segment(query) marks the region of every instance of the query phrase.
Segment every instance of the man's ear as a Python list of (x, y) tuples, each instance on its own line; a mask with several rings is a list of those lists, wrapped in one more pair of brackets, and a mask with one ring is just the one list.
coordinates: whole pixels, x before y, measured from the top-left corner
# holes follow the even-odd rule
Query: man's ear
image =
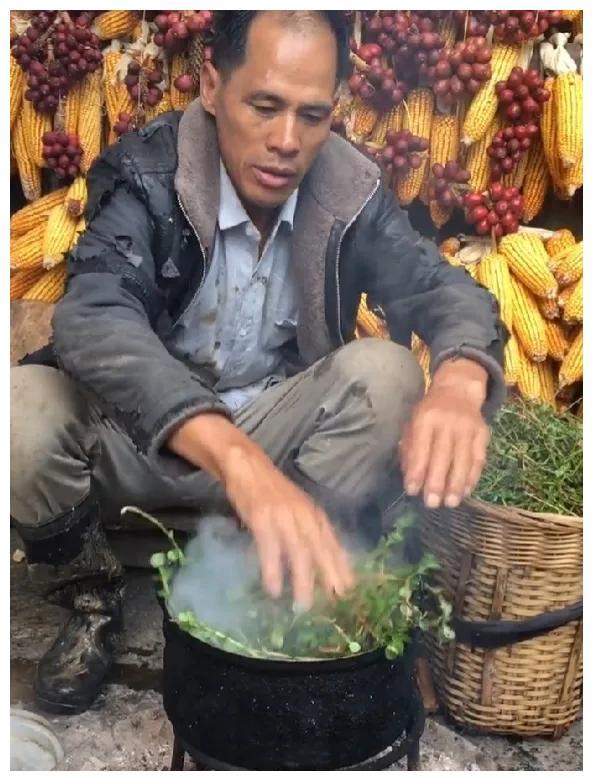
[(210, 61), (205, 61), (202, 66), (200, 76), (200, 96), (202, 105), (205, 110), (213, 116), (216, 116), (216, 101), (221, 82), (221, 78), (219, 73), (215, 68)]

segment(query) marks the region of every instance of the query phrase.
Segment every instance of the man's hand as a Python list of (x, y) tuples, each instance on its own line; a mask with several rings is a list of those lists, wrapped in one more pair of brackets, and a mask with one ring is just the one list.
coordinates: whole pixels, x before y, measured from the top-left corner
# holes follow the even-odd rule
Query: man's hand
[(478, 482), (485, 464), (490, 431), (481, 414), (481, 410), (486, 394), (488, 376), (486, 370), (475, 362), (464, 359), (444, 362), (436, 372), (429, 390), (425, 397), (417, 406), (400, 444), (400, 459), (406, 492), (410, 495), (422, 494), (427, 508), (438, 508), (443, 502), (449, 508), (457, 507), (463, 499), (471, 494)]
[(228, 498), (243, 525), (252, 533), (258, 551), (264, 587), (271, 596), (278, 598), (282, 592), (285, 564), (291, 572), (294, 601), (301, 606), (309, 609), (313, 600), (315, 581), (319, 580), (330, 598), (342, 595), (354, 585), (354, 576), (345, 551), (338, 541), (328, 517), (310, 497), (285, 476), (256, 444), (221, 415), (205, 413), (188, 420), (170, 439), (168, 445), (172, 451), (221, 480)]

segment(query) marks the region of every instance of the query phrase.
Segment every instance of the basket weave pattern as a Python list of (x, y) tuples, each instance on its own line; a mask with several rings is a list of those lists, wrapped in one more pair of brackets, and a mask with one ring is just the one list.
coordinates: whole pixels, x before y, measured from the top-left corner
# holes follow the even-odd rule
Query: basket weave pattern
[[(582, 518), (534, 513), (470, 500), (457, 510), (426, 511), (422, 523), (423, 543), (443, 564), (437, 578), (454, 606), (454, 615), (467, 621), (523, 620), (566, 607), (582, 598)], [(544, 735), (559, 737), (579, 715), (582, 698), (582, 621), (574, 621), (543, 635), (498, 649), (481, 649), (454, 642), (441, 648), (429, 639), (435, 683), (442, 706), (457, 723), (477, 731), (527, 736)]]

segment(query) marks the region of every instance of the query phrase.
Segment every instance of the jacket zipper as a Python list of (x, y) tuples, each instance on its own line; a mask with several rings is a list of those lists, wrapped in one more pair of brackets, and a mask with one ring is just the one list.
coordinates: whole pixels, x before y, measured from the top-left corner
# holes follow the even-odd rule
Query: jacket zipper
[(204, 247), (198, 233), (190, 219), (183, 205), (178, 193), (176, 193), (177, 200), (180, 208), (186, 220), (192, 229), (197, 240), (203, 257), (203, 271), (200, 283), (191, 300), (185, 308), (176, 319), (172, 327), (175, 327), (188, 310), (192, 307), (203, 286), (206, 276), (206, 271), (207, 259)]
[(336, 268), (335, 277), (337, 297), (337, 330), (341, 344), (345, 345), (341, 327), (341, 305), (340, 294), (339, 273), (340, 251), (343, 240), (346, 233), (364, 210), (379, 188), (381, 179), (378, 179), (374, 188), (358, 211), (345, 227), (340, 237), (338, 244), (336, 258)]

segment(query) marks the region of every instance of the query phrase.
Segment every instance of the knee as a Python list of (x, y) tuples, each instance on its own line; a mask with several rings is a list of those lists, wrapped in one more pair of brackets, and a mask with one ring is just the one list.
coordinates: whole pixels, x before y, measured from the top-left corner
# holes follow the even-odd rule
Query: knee
[(34, 474), (44, 469), (51, 459), (73, 449), (69, 443), (80, 439), (81, 433), (88, 425), (88, 405), (72, 381), (55, 369), (42, 366), (20, 366), (11, 369), (11, 424), (10, 431), (11, 453), (11, 486), (27, 483)]

